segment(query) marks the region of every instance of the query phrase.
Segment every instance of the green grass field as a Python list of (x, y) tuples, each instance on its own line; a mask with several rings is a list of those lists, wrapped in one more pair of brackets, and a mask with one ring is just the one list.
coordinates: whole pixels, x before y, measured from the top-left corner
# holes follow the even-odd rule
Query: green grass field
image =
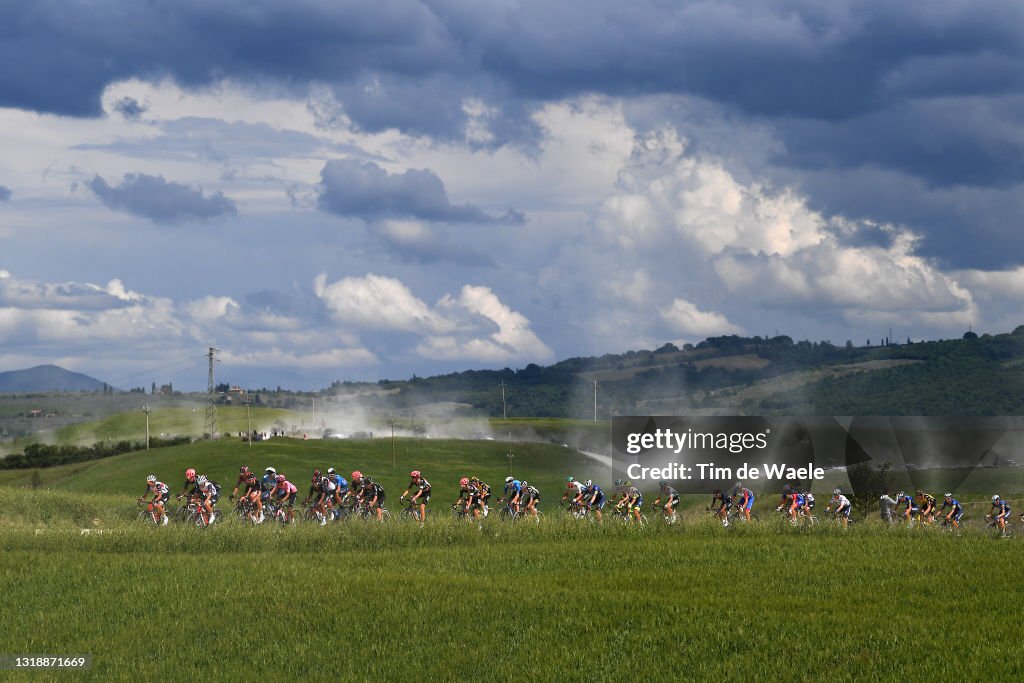
[[(589, 679), (778, 680), (1022, 679), (1024, 659), (1016, 640), (1024, 625), (1019, 573), (1024, 546), (1020, 537), (1000, 540), (974, 529), (956, 537), (933, 529), (884, 528), (867, 522), (845, 531), (830, 523), (804, 530), (767, 517), (772, 502), (763, 498), (762, 524), (724, 528), (699, 511), (705, 497), (693, 497), (681, 526), (653, 523), (642, 529), (608, 520), (600, 527), (551, 510), (566, 475), (603, 476), (585, 456), (555, 445), (408, 439), (391, 440), (309, 441), (283, 439), (252, 445), (204, 442), (39, 471), (42, 487), (29, 489), (31, 470), (0, 473), (0, 654), (93, 654), (93, 671), (10, 674), (12, 680), (152, 680), (207, 676), (230, 680), (269, 674), (276, 678), (543, 680)], [(240, 463), (290, 472), (304, 495), (312, 467), (359, 468), (384, 482), (393, 511), (411, 468), (421, 468), (436, 488), (428, 525), (361, 523), (250, 527), (232, 520), (206, 530), (173, 525), (156, 529), (136, 520), (135, 500), (149, 471), (178, 488), (184, 468), (194, 466), (231, 487)], [(504, 523), (492, 516), (480, 528), (445, 516), (461, 474), (476, 474), (500, 488), (512, 449), (512, 469), (540, 485), (547, 510), (543, 523)]]

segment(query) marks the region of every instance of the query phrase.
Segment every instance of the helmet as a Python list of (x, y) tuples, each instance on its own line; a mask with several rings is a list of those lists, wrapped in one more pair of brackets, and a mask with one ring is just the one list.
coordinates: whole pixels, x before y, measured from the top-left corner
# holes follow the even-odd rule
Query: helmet
[(187, 469), (185, 473), (186, 479), (190, 481), (196, 477), (196, 472), (194, 469), (190, 468), (188, 469)]
[(282, 474), (280, 474), (276, 476), (276, 481), (280, 483), (282, 483), (286, 481), (286, 477)]
[(314, 479), (320, 478), (321, 474), (321, 473), (319, 469), (314, 469), (313, 475)]
[(242, 466), (240, 469), (240, 473), (241, 475), (245, 475), (249, 473), (249, 468), (246, 466)]
[(668, 482), (663, 479), (658, 482), (659, 486), (663, 488), (668, 486)]
[(526, 488), (528, 486), (528, 482), (526, 480), (522, 480), (521, 482), (521, 486), (522, 488)]
[(203, 486), (208, 482), (208, 478), (204, 475), (200, 475), (197, 479), (197, 483), (201, 486)]
[(505, 482), (507, 484), (511, 484), (514, 480), (515, 479), (511, 476), (507, 476), (509, 477), (506, 477)]
[(997, 494), (996, 494), (992, 496), (992, 501), (994, 502), (999, 500), (1000, 498), (1001, 497)]
[(572, 483), (575, 481), (573, 477), (571, 476), (569, 476), (564, 480), (568, 483)]
[(336, 472), (334, 468), (333, 467), (329, 467), (327, 471), (327, 474), (330, 475), (334, 475)]
[(897, 494), (897, 499), (901, 498), (905, 496), (905, 492), (901, 490)]
[(478, 482), (482, 481), (475, 475), (470, 477), (470, 481), (473, 482)]
[(616, 479), (614, 483), (615, 487), (622, 487), (624, 483), (622, 479)]
[(836, 488), (833, 490), (833, 494), (836, 495), (841, 495), (842, 492), (840, 488)]
[(628, 488), (632, 487), (632, 485), (631, 481), (626, 480), (628, 481), (624, 482), (623, 487)]
[(584, 483), (584, 488), (590, 489), (593, 486), (593, 484), (592, 480), (587, 479)]
[(952, 498), (953, 493), (945, 493), (944, 496), (946, 498)]
[(791, 485), (790, 484), (786, 484), (783, 489), (784, 493), (788, 493), (792, 491), (793, 489)]
[(362, 479), (362, 475), (363, 476), (361, 472), (357, 470), (352, 472), (352, 479), (354, 480), (358, 480)]
[(152, 474), (149, 474), (146, 479), (148, 483), (155, 483), (157, 480), (156, 476)]
[(464, 486), (462, 487), (468, 486), (469, 482), (469, 478), (464, 477), (460, 479), (460, 486)]
[(421, 472), (418, 470), (414, 470), (410, 473), (410, 477), (416, 479), (414, 478), (418, 478), (421, 476)]
[(276, 475), (276, 471), (274, 467), (269, 467), (267, 468), (266, 468), (265, 472), (272, 475)]

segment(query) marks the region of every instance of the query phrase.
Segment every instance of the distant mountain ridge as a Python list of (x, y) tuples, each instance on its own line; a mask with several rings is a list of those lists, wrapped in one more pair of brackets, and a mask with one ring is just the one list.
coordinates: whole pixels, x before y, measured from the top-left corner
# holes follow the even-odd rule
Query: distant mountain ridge
[(48, 364), (20, 370), (0, 372), (0, 393), (78, 392), (102, 391), (107, 385), (103, 382), (87, 375), (69, 371), (56, 365)]

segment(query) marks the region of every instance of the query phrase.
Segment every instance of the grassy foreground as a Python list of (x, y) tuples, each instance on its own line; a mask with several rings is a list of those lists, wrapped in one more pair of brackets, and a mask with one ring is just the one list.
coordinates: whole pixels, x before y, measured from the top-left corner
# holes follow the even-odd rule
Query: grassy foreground
[[(272, 672), (275, 679), (328, 677), (361, 680), (567, 680), (586, 667), (588, 679), (714, 680), (742, 678), (788, 681), (923, 679), (1022, 679), (1024, 657), (1015, 638), (1024, 626), (1024, 601), (1016, 574), (1022, 547), (1017, 539), (1001, 542), (977, 533), (962, 537), (864, 526), (844, 533), (830, 525), (804, 531), (773, 524), (725, 530), (709, 520), (689, 521), (682, 527), (652, 525), (643, 531), (614, 523), (599, 527), (552, 516), (541, 525), (488, 522), (482, 529), (437, 517), (424, 529), (414, 524), (257, 527), (230, 524), (201, 531), (186, 527), (151, 528), (128, 522), (132, 509), (120, 507), (86, 535), (77, 521), (99, 514), (102, 496), (83, 496), (78, 508), (58, 519), (52, 501), (32, 503), (38, 492), (1, 489), (0, 540), (0, 653), (93, 654), (93, 670), (72, 675), (89, 680), (150, 680), (216, 676), (229, 681)], [(64, 680), (67, 672), (12, 674), (14, 680)]]

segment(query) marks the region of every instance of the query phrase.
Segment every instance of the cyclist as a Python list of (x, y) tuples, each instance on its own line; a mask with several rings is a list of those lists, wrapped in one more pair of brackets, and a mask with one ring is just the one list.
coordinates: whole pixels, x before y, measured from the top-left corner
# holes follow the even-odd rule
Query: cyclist
[(914, 497), (901, 491), (897, 493), (897, 506), (902, 505), (906, 506), (904, 510), (901, 514), (907, 522), (912, 522), (920, 510)]
[(272, 467), (267, 467), (263, 476), (260, 481), (262, 490), (261, 497), (264, 502), (269, 501), (269, 491), (275, 486), (277, 474), (276, 469)]
[(642, 523), (641, 510), (643, 502), (642, 494), (637, 487), (633, 486), (631, 482), (628, 481), (623, 484), (623, 491), (622, 500), (615, 506), (618, 508), (625, 508), (628, 516), (633, 516), (638, 523)]
[(745, 519), (749, 522), (751, 518), (751, 512), (755, 497), (753, 492), (749, 489), (745, 487), (740, 483), (737, 483), (733, 493), (734, 498), (737, 504), (744, 515)]
[(294, 506), (297, 496), (297, 487), (293, 484), (282, 474), (278, 474), (275, 478), (275, 483), (273, 488), (269, 492), (269, 497), (277, 500), (280, 508), (285, 510), (285, 520), (291, 522), (294, 516)]
[(566, 486), (566, 490), (561, 499), (560, 500), (560, 506), (564, 504), (568, 499), (578, 503), (583, 498), (583, 491), (584, 487), (582, 483), (575, 480), (571, 475), (565, 478)]
[(720, 519), (723, 526), (729, 526), (728, 515), (733, 504), (733, 498), (727, 493), (720, 489), (713, 490), (713, 497), (711, 503), (705, 510), (710, 511), (717, 509), (717, 515)]
[(452, 504), (452, 509), (456, 510), (461, 508), (464, 514), (468, 515), (470, 511), (470, 501), (472, 497), (472, 492), (470, 486), (470, 481), (468, 477), (462, 477), (459, 481), (459, 491), (457, 500)]
[(483, 515), (486, 517), (489, 513), (489, 500), (492, 494), (492, 490), (490, 486), (482, 481), (476, 476), (470, 476), (470, 485), (478, 492), (477, 496), (482, 507)]
[(198, 497), (199, 493), (198, 486), (196, 482), (197, 477), (196, 470), (192, 468), (188, 468), (185, 473), (185, 482), (182, 491), (176, 496), (176, 500), (179, 500), (186, 495), (190, 497)]
[(424, 478), (419, 470), (414, 470), (410, 473), (411, 481), (407, 489), (400, 498), (400, 502), (404, 502), (411, 490), (416, 489), (416, 493), (411, 497), (410, 502), (419, 507), (420, 519), (421, 524), (425, 521), (426, 515), (426, 506), (430, 499), (431, 491), (431, 484)]
[(523, 493), (521, 481), (510, 476), (505, 479), (505, 486), (503, 490), (503, 498), (498, 502), (503, 502), (508, 498), (508, 507), (514, 512), (518, 512)]
[(522, 496), (521, 500), (525, 507), (525, 511), (533, 516), (539, 522), (539, 515), (537, 507), (540, 501), (540, 493), (538, 489), (524, 480), (521, 482)]
[(202, 520), (204, 526), (208, 526), (216, 520), (216, 512), (214, 508), (219, 498), (219, 490), (215, 482), (211, 481), (204, 475), (198, 475), (196, 479), (197, 486), (202, 499), (200, 511)]
[(243, 499), (247, 499), (252, 507), (250, 509), (247, 514), (248, 518), (256, 524), (261, 524), (264, 520), (263, 503), (262, 498), (263, 490), (262, 481), (258, 479), (255, 473), (249, 471), (245, 484), (246, 487), (243, 494)]
[(659, 483), (659, 494), (654, 503), (654, 507), (657, 508), (663, 495), (667, 498), (661, 510), (669, 523), (676, 523), (676, 518), (675, 509), (678, 505), (680, 501), (680, 495), (674, 488), (670, 487), (667, 480), (661, 480)]
[[(944, 500), (940, 513), (945, 515), (945, 520), (955, 528), (959, 528), (959, 521), (964, 513), (960, 502), (954, 498), (952, 493), (945, 493)], [(947, 507), (951, 508), (949, 513), (944, 513)]]
[(831, 512), (831, 506), (836, 505), (835, 514), (841, 521), (843, 528), (848, 528), (850, 514), (852, 507), (849, 500), (842, 492), (840, 488), (836, 488), (833, 492), (833, 496), (830, 502), (830, 505), (826, 507), (826, 512)]
[(385, 500), (385, 492), (382, 486), (368, 477), (366, 477), (363, 485), (361, 494), (367, 502), (368, 508), (371, 512), (375, 512), (376, 517), (379, 521), (383, 521), (383, 507)]
[(303, 502), (303, 506), (312, 500), (314, 502), (313, 509), (317, 519), (323, 527), (327, 522), (327, 506), (335, 498), (336, 485), (327, 477), (322, 475), (319, 469), (315, 469), (313, 474), (309, 493)]
[(335, 519), (340, 515), (339, 509), (342, 504), (344, 498), (348, 492), (349, 488), (348, 482), (331, 466), (327, 471), (327, 476), (335, 485), (333, 505)]
[(801, 491), (804, 499), (803, 511), (808, 518), (812, 513), (815, 506), (815, 500), (813, 494), (809, 491)]
[(916, 493), (915, 501), (920, 509), (920, 514), (922, 519), (922, 523), (929, 524), (933, 521), (933, 517), (935, 512), (936, 499), (929, 494), (925, 493), (922, 489), (918, 489)]
[(169, 520), (165, 512), (165, 506), (170, 496), (170, 491), (168, 486), (164, 483), (157, 480), (156, 476), (151, 474), (147, 476), (147, 487), (145, 493), (137, 499), (141, 502), (145, 499), (146, 495), (152, 494), (153, 498), (148, 502), (152, 507), (152, 519), (162, 525), (167, 525)]
[(229, 496), (229, 500), (234, 501), (235, 497), (238, 493), (239, 488), (246, 483), (249, 477), (250, 473), (248, 466), (242, 466), (240, 469), (239, 475), (236, 481), (236, 484), (232, 492)]
[(606, 497), (602, 489), (591, 480), (586, 480), (583, 485), (583, 490), (579, 503), (589, 508), (594, 510), (597, 522), (602, 523), (602, 510), (606, 503)]
[(992, 509), (997, 513), (993, 518), (998, 527), (1004, 536), (1006, 533), (1006, 522), (1011, 511), (1011, 506), (997, 494), (992, 496)]

